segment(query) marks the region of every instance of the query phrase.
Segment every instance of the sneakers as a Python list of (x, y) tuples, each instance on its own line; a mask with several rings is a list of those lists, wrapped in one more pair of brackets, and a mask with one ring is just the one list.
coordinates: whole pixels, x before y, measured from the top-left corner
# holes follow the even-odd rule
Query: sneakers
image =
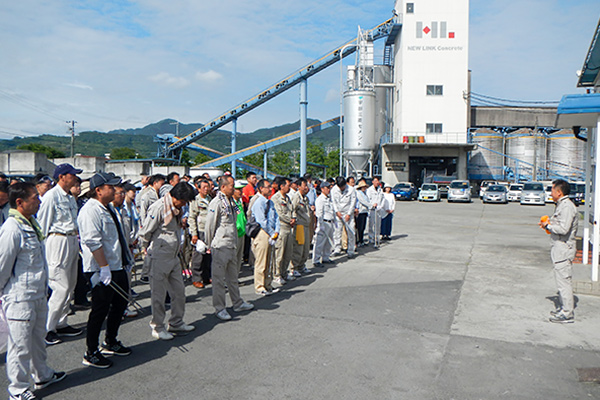
[(138, 311), (134, 309), (127, 308), (124, 313), (124, 317), (129, 318), (133, 318), (138, 316)]
[(149, 277), (140, 277), (139, 282), (145, 284), (149, 284)]
[(26, 390), (17, 396), (10, 396), (9, 400), (35, 400), (39, 398), (37, 397), (36, 397), (34, 393), (29, 390)]
[(549, 312), (553, 316), (555, 316), (561, 313), (562, 312), (562, 308), (558, 308)]
[(45, 341), (46, 345), (50, 346), (58, 344), (64, 342), (60, 338), (56, 332), (51, 331), (49, 332), (48, 332), (45, 338)]
[(171, 340), (175, 337), (172, 334), (164, 330), (158, 331), (152, 329), (152, 337), (159, 340)]
[(233, 307), (233, 311), (238, 312), (242, 312), (252, 310), (254, 307), (254, 305), (250, 303), (248, 303), (244, 301), (242, 304), (236, 307)]
[(277, 278), (273, 279), (273, 282), (281, 286), (285, 285), (286, 281), (281, 277), (275, 277)]
[(310, 274), (311, 272), (311, 270), (306, 267), (304, 267), (301, 271), (302, 274)]
[(48, 380), (43, 382), (36, 382), (35, 385), (35, 389), (38, 390), (45, 388), (57, 382), (61, 381), (66, 377), (66, 373), (64, 372), (54, 372), (52, 377)]
[(140, 294), (136, 292), (132, 289), (130, 289), (132, 299), (133, 298), (137, 298), (141, 295)]
[(113, 364), (113, 362), (102, 355), (102, 354), (98, 349), (94, 353), (90, 354), (87, 351), (84, 355), (82, 362), (84, 365), (99, 368), (105, 369), (111, 367)]
[(322, 263), (318, 262), (317, 263), (313, 263), (313, 268), (320, 268), (324, 266)]
[(67, 325), (67, 326), (60, 328), (56, 328), (56, 333), (61, 336), (74, 337), (79, 335), (83, 333), (83, 329), (77, 329)]
[(296, 277), (293, 272), (289, 272), (287, 276), (287, 280), (290, 281), (292, 281), (296, 279)]
[(272, 294), (273, 293), (269, 291), (262, 289), (264, 290), (262, 290), (255, 292), (257, 295), (265, 296), (268, 296)]
[(227, 321), (232, 319), (231, 315), (230, 315), (225, 308), (217, 313), (216, 314), (217, 318), (218, 318), (223, 321)]
[(195, 330), (195, 326), (189, 325), (188, 325), (184, 323), (182, 325), (178, 326), (176, 326), (168, 325), (167, 330), (168, 332), (173, 333), (188, 333), (194, 330)]
[(328, 259), (327, 260), (323, 260), (322, 263), (325, 264), (335, 264), (335, 261)]
[(348, 259), (352, 259), (356, 258), (356, 253), (348, 253), (347, 257)]
[(130, 355), (132, 351), (130, 348), (123, 346), (121, 342), (117, 341), (115, 344), (109, 345), (104, 341), (100, 347), (100, 352), (104, 355), (109, 355), (126, 356)]
[(293, 274), (293, 276), (297, 278), (302, 276), (302, 275), (299, 271), (295, 270), (294, 270), (292, 274)]
[(549, 319), (550, 322), (557, 323), (574, 323), (574, 314), (569, 317), (562, 312), (560, 312), (555, 315), (551, 316)]

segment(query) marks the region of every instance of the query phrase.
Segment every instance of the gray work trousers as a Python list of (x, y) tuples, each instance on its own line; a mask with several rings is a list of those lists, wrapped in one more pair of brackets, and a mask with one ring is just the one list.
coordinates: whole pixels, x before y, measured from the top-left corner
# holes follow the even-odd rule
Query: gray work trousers
[(46, 240), (45, 253), (48, 266), (48, 284), (52, 292), (48, 302), (48, 316), (46, 326), (48, 332), (67, 326), (67, 316), (70, 311), (69, 306), (77, 281), (77, 273), (79, 254), (79, 245), (77, 235), (64, 236), (62, 235), (50, 234)]
[(560, 297), (562, 309), (564, 314), (569, 317), (573, 315), (574, 305), (574, 298), (572, 286), (572, 260), (565, 260), (554, 264), (554, 275), (556, 284)]
[(292, 264), (293, 270), (298, 271), (302, 270), (306, 266), (305, 264), (309, 257), (311, 241), (311, 230), (309, 226), (303, 226), (304, 234), (304, 244), (299, 244), (296, 239), (297, 227), (293, 231), (293, 237), (292, 239), (293, 245)]
[(165, 329), (164, 322), (166, 313), (165, 306), (165, 299), (168, 291), (171, 299), (171, 315), (169, 319), (169, 325), (176, 327), (183, 324), (183, 318), (185, 310), (185, 286), (183, 280), (181, 263), (177, 256), (171, 258), (155, 258), (149, 257), (151, 266), (150, 271), (151, 301), (152, 317), (150, 325), (155, 331), (159, 332)]
[(355, 253), (356, 242), (354, 217), (352, 215), (348, 221), (344, 221), (346, 220), (340, 219), (336, 216), (336, 220), (337, 224), (334, 230), (334, 251), (341, 254), (342, 248), (342, 234), (345, 229), (347, 235), (348, 249), (348, 255), (354, 255)]
[(330, 256), (332, 251), (333, 237), (333, 233), (334, 227), (332, 222), (321, 221), (319, 224), (315, 233), (315, 241), (313, 249), (313, 254), (312, 261), (314, 265), (322, 261), (326, 261), (330, 260)]
[(279, 235), (275, 245), (275, 259), (273, 277), (279, 277), (284, 278), (287, 276), (288, 268), (292, 258), (295, 238), (292, 232), (296, 233), (288, 226), (281, 224)]
[(45, 382), (53, 376), (54, 371), (46, 365), (47, 356), (45, 340), (46, 332), (46, 323), (48, 312), (48, 307), (45, 297), (37, 300), (15, 302), (5, 296), (2, 306), (7, 319), (9, 331), (6, 360), (6, 370), (9, 382), (8, 390), (11, 396), (17, 397), (22, 393), (30, 388), (31, 376), (35, 382)]
[(226, 293), (225, 285), (226, 283), (232, 303), (234, 307), (240, 306), (243, 302), (239, 290), (238, 278), (237, 255), (236, 249), (226, 248), (214, 248), (211, 250), (212, 258), (212, 287), (213, 305), (217, 313), (226, 308)]

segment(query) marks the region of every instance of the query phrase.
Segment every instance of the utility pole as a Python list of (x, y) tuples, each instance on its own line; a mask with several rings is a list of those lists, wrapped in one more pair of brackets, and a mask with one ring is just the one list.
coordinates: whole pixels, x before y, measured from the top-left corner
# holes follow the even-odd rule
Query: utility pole
[(176, 136), (179, 137), (179, 123), (180, 125), (179, 121), (174, 122), (170, 123), (170, 125), (176, 125)]
[(70, 124), (69, 131), (71, 135), (71, 158), (74, 158), (75, 153), (74, 152), (74, 140), (75, 124), (78, 122), (74, 120), (71, 121), (66, 121), (67, 124)]

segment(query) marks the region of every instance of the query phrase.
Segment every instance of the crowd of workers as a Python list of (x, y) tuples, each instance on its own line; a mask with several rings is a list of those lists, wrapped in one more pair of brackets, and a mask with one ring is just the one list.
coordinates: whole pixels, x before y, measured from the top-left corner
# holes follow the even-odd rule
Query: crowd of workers
[[(235, 313), (252, 310), (254, 305), (241, 299), (238, 278), (243, 264), (253, 268), (255, 294), (268, 296), (281, 290), (286, 283), (334, 261), (330, 257), (346, 252), (349, 259), (357, 256), (357, 247), (371, 245), (378, 248), (381, 240), (390, 240), (395, 200), (390, 188), (375, 178), (370, 182), (352, 177), (319, 181), (308, 174), (299, 178), (276, 177), (272, 182), (248, 172), (245, 185), (238, 185), (228, 173), (214, 181), (207, 174), (194, 178), (177, 174), (142, 176), (140, 188), (110, 173), (100, 172), (83, 182), (77, 175), (83, 171), (68, 164), (60, 164), (52, 177), (40, 176), (34, 182), (10, 181), (0, 174), (0, 283), (4, 318), (9, 329), (6, 366), (11, 399), (36, 399), (30, 380), (36, 390), (65, 379), (66, 373), (53, 371), (46, 363), (46, 346), (60, 344), (63, 336), (79, 336), (85, 330), (70, 326), (67, 319), (71, 309), (90, 309), (86, 330), (86, 348), (82, 362), (89, 367), (108, 368), (113, 363), (106, 355), (127, 356), (132, 351), (117, 339), (122, 318), (137, 316), (139, 306), (131, 284), (137, 258), (143, 258), (138, 284), (149, 283), (151, 296), (151, 335), (158, 340), (172, 340), (175, 335), (192, 331), (195, 327), (184, 322), (185, 304), (185, 277), (190, 277), (194, 287), (202, 289), (211, 284), (215, 316), (224, 322), (232, 318), (226, 307), (227, 291)], [(106, 322), (105, 340), (100, 344), (100, 332)], [(166, 322), (166, 304), (170, 302), (170, 316)]]

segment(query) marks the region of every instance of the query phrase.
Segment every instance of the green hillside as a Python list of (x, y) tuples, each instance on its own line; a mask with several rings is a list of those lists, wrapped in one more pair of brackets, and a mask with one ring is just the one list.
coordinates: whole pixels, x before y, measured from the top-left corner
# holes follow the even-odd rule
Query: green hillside
[[(156, 134), (175, 133), (175, 125), (171, 125), (175, 120), (167, 119), (146, 126), (142, 128), (111, 131), (107, 133), (101, 132), (79, 132), (75, 139), (75, 153), (91, 156), (103, 156), (115, 148), (127, 147), (135, 149), (139, 153), (141, 158), (155, 157), (157, 146), (153, 141)], [(70, 154), (70, 137), (66, 136), (43, 135), (35, 137), (18, 137), (8, 140), (0, 140), (0, 151), (15, 149), (19, 146), (31, 143), (40, 144), (54, 148), (66, 154)], [(299, 129), (299, 121), (292, 123), (270, 128), (263, 128), (250, 133), (238, 133), (237, 148), (241, 149), (285, 134)], [(229, 151), (231, 132), (222, 130), (217, 130), (196, 142), (203, 145), (225, 153)], [(334, 148), (338, 146), (338, 140), (339, 132), (338, 127), (331, 127), (308, 137), (310, 142), (324, 148)], [(299, 150), (299, 139), (279, 146), (272, 150), (289, 152)], [(179, 124), (179, 132), (182, 137), (200, 128), (203, 124)], [(308, 127), (321, 121), (309, 119)], [(192, 158), (196, 153), (192, 151)]]

